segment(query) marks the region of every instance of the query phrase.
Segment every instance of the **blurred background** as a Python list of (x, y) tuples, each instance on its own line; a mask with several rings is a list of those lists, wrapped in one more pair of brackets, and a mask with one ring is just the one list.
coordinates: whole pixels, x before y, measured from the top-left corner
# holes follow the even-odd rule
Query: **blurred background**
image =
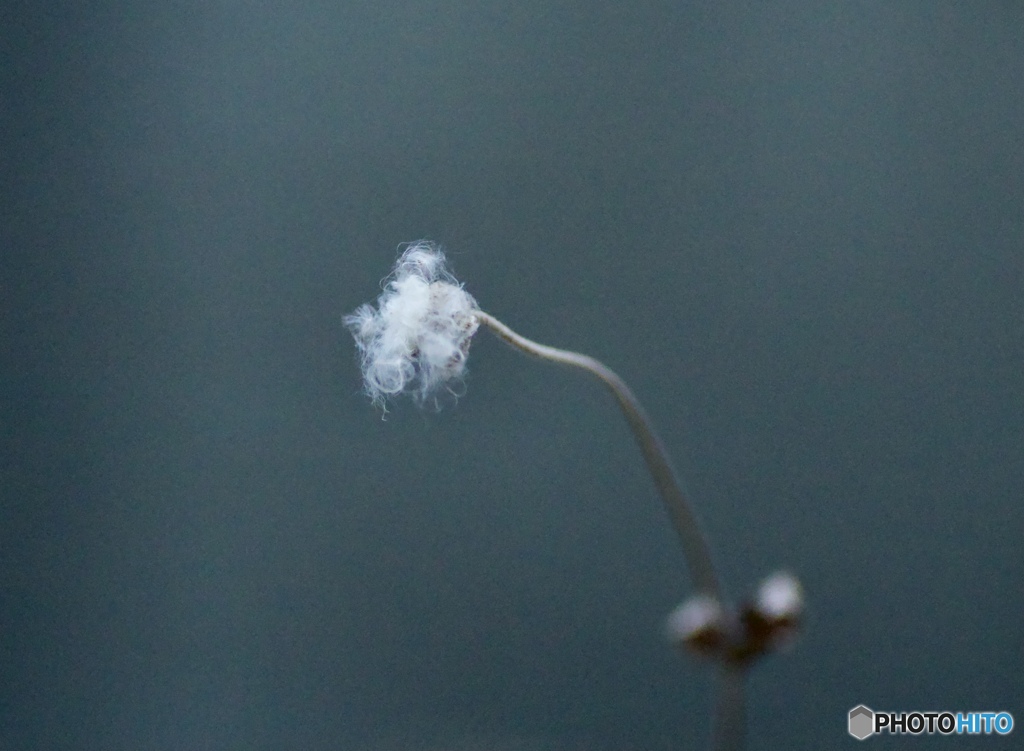
[[(357, 751), (627, 751), (707, 747), (713, 672), (674, 653), (661, 635), (665, 616), (691, 591), (681, 554), (631, 436), (607, 393), (581, 375), (521, 357), (484, 333), (474, 342), (465, 397), (436, 414), (400, 401), (383, 421), (365, 397), (343, 314), (376, 297), (402, 242), (426, 237), (443, 243), (457, 273), (483, 308), (537, 341), (587, 351), (620, 372), (649, 408), (698, 507), (730, 591), (739, 599), (779, 567), (802, 577), (810, 606), (806, 632), (792, 653), (760, 664), (750, 680), (750, 749), (851, 748), (846, 712), (860, 702), (879, 710), (1009, 711), (1024, 724), (1024, 375), (1024, 6), (1011, 0), (747, 1), (382, 0), (14, 2), (0, 10), (0, 749), (353, 749)], [(957, 738), (942, 747), (1010, 748), (1024, 730), (1007, 737)], [(908, 739), (872, 738), (873, 748), (903, 748)]]

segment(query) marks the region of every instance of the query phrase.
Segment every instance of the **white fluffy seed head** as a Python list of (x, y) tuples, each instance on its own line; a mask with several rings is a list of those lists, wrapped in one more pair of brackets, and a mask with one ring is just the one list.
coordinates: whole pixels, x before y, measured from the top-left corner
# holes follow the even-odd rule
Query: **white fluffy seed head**
[(419, 241), (406, 248), (399, 258), (378, 300), (378, 309), (366, 304), (342, 319), (353, 335), (360, 352), (365, 390), (375, 403), (383, 406), (387, 398), (408, 390), (421, 403), (442, 387), (451, 388), (450, 383), (459, 381), (464, 373), (470, 342), (478, 327), (476, 302), (447, 270), (444, 255), (436, 245), (427, 241)]

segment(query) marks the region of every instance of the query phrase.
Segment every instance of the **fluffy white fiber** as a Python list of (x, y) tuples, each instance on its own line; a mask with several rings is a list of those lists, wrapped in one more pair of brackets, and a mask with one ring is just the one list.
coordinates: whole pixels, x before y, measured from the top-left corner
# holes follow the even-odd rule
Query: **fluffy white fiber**
[(421, 403), (442, 387), (462, 377), (471, 340), (478, 327), (476, 303), (446, 268), (444, 255), (435, 244), (420, 240), (404, 250), (387, 280), (376, 309), (366, 304), (342, 319), (354, 336), (360, 352), (365, 390), (375, 403), (383, 405), (387, 398), (408, 390)]

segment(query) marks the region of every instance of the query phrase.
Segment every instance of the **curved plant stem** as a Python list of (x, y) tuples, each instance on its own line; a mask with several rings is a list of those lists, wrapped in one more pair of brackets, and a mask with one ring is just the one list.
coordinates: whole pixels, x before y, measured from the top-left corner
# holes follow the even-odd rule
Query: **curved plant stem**
[(539, 358), (583, 369), (601, 380), (612, 392), (623, 412), (635, 436), (681, 542), (684, 555), (696, 588), (699, 593), (711, 596), (724, 605), (723, 592), (713, 564), (709, 546), (690, 503), (683, 494), (676, 474), (669, 460), (666, 450), (639, 401), (621, 378), (604, 364), (589, 356), (536, 343), (518, 334), (497, 319), (482, 311), (476, 311), (477, 320), (514, 348)]

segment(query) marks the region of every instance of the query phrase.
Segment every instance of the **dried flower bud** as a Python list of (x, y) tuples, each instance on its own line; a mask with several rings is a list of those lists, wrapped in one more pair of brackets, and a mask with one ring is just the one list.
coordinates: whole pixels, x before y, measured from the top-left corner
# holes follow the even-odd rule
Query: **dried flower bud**
[(802, 615), (804, 599), (801, 585), (794, 575), (784, 572), (777, 572), (764, 580), (759, 587), (757, 592), (755, 606), (759, 613), (768, 621), (790, 621), (795, 623)]
[(670, 641), (678, 647), (687, 649), (705, 656), (712, 656), (721, 650), (727, 638), (724, 613), (719, 601), (709, 595), (697, 595), (688, 599), (670, 614), (666, 623), (666, 631)]

